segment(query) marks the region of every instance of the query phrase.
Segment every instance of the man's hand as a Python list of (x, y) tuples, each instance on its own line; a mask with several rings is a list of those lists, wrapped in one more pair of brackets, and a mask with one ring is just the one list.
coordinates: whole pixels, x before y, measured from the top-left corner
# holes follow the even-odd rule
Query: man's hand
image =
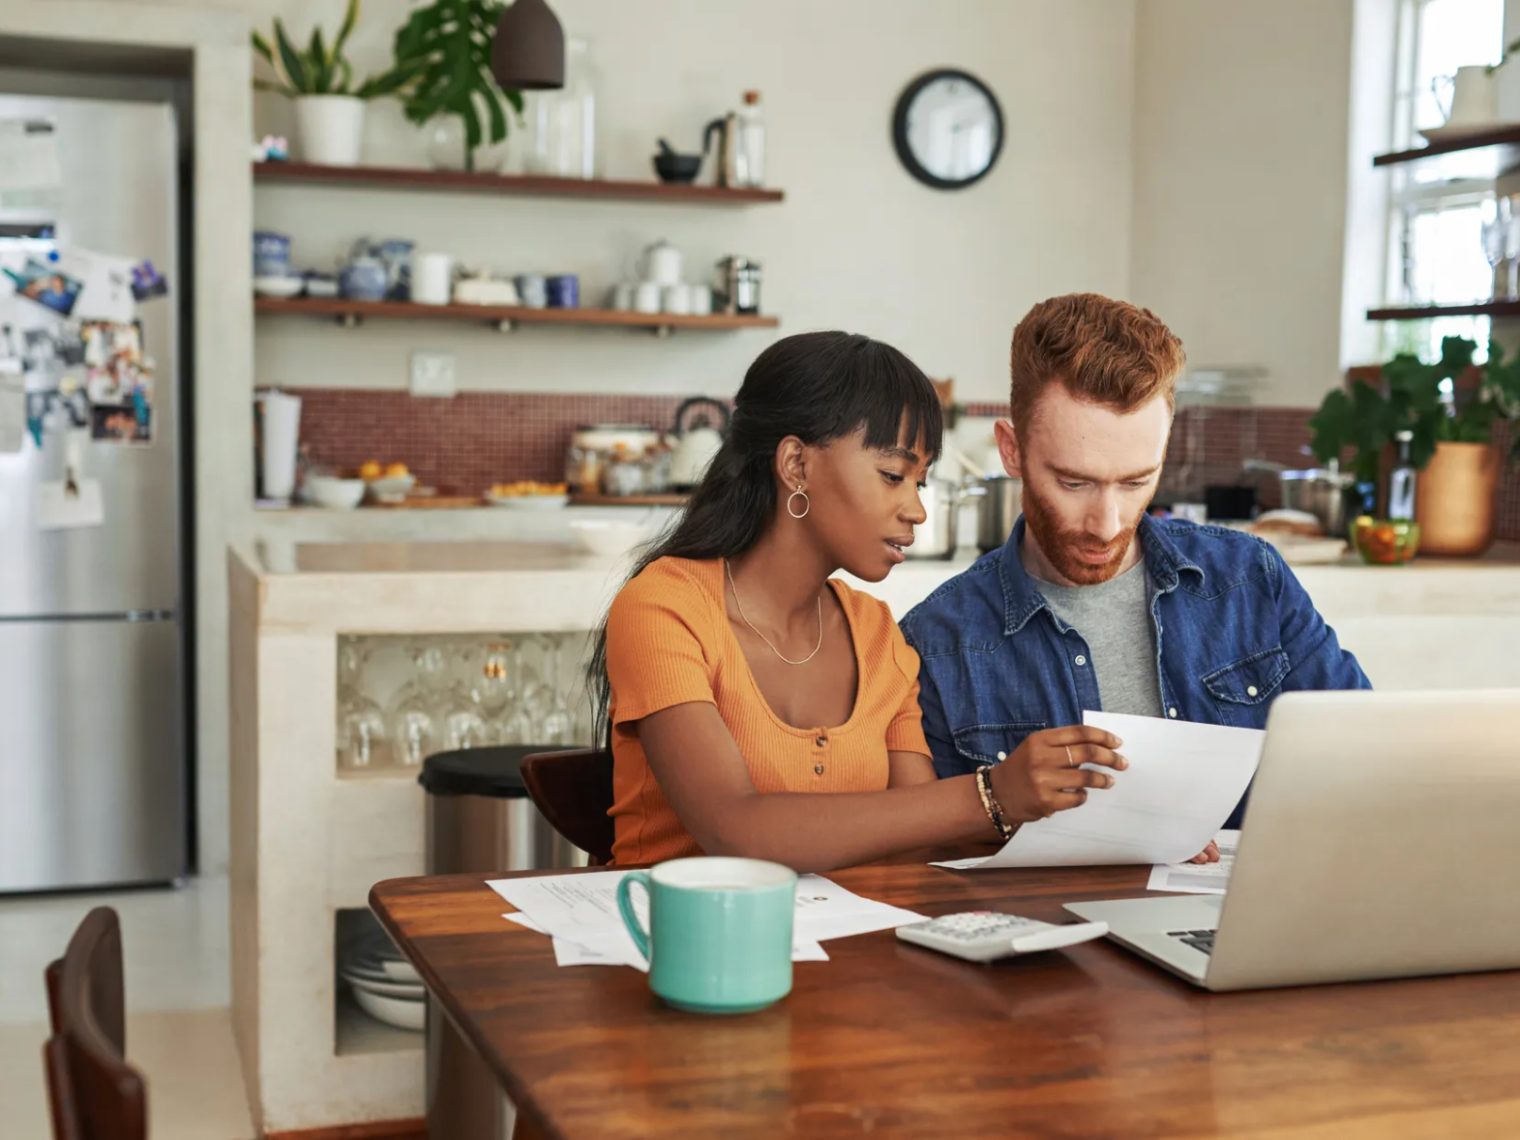
[(1208, 864), (1220, 862), (1220, 853), (1216, 842), (1211, 840), (1204, 850), (1186, 862), (1194, 864)]

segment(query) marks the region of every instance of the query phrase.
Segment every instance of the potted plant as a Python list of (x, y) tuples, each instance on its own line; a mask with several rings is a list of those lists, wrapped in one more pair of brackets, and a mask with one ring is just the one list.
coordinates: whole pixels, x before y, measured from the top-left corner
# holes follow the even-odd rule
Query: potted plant
[(403, 95), (403, 110), (409, 120), (420, 126), (434, 119), (442, 119), (429, 150), (435, 165), (475, 170), (477, 148), (502, 142), (509, 132), (508, 105), (520, 116), (524, 103), (520, 91), (498, 87), (491, 73), (491, 50), (496, 28), (505, 6), (495, 0), (433, 0), (427, 5), (413, 11), (394, 39), (395, 66), (411, 79)]
[(359, 0), (349, 0), (341, 27), (329, 47), (320, 27), (315, 27), (305, 48), (296, 46), (278, 17), (273, 22), (273, 43), (256, 31), (252, 33), (252, 49), (270, 65), (276, 76), (276, 80), (255, 79), (255, 87), (285, 94), (294, 100), (302, 156), (308, 163), (349, 166), (358, 164), (362, 140), (365, 101), (401, 91), (411, 77), (404, 67), (398, 66), (354, 84), (353, 69), (343, 50), (359, 16)]
[[(1502, 459), (1493, 440), (1497, 422), (1520, 420), (1520, 357), (1506, 363), (1501, 345), (1491, 340), (1486, 363), (1474, 366), (1475, 341), (1447, 336), (1439, 360), (1426, 362), (1411, 354), (1399, 354), (1382, 367), (1378, 383), (1359, 382), (1330, 392), (1310, 422), (1312, 451), (1323, 463), (1352, 451), (1352, 468), (1362, 486), (1383, 489), (1385, 458), (1398, 431), (1411, 432), (1410, 459), (1420, 471), (1415, 514), (1421, 530), (1420, 547), (1422, 553), (1469, 557), (1484, 553), (1493, 540), (1494, 506)], [(1520, 437), (1517, 433), (1510, 457), (1520, 459)]]

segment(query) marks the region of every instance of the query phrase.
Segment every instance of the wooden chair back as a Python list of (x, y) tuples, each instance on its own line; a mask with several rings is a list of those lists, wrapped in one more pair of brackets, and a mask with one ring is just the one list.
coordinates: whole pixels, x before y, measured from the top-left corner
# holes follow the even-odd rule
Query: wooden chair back
[(535, 805), (552, 826), (566, 839), (588, 853), (593, 864), (603, 865), (611, 861), (615, 826), (607, 813), (613, 802), (613, 760), (610, 751), (588, 749), (539, 753), (524, 758), (521, 765), (523, 783)]

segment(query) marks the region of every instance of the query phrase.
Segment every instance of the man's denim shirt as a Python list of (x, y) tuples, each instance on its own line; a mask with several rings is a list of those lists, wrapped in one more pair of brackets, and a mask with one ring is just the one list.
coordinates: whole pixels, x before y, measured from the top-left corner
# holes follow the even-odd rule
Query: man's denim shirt
[[(1343, 649), (1275, 548), (1258, 538), (1230, 529), (1143, 517), (1139, 532), (1149, 579), (1161, 704), (1169, 718), (1262, 729), (1274, 697), (1289, 690), (1363, 689), (1372, 687), (1353, 655)], [(1003, 548), (985, 555), (914, 608), (900, 624), (905, 637), (920, 655), (922, 724), (940, 777), (969, 773), (1012, 752), (1032, 731), (1081, 723), (1083, 711), (1102, 709), (1088, 646), (1078, 632), (1058, 619), (1021, 563), (1020, 550), (1025, 524), (1021, 517)]]

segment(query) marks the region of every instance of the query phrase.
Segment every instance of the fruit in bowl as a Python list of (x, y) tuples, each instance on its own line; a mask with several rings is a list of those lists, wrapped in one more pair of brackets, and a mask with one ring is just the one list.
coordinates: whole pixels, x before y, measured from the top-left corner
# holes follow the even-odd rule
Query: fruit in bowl
[(1395, 565), (1402, 564), (1413, 558), (1417, 551), (1420, 539), (1420, 525), (1412, 520), (1376, 519), (1370, 516), (1359, 516), (1351, 525), (1351, 540), (1366, 563), (1377, 565)]
[(564, 483), (550, 483), (527, 480), (508, 483), (497, 483), (488, 488), (485, 494), (486, 501), (494, 505), (527, 509), (554, 509), (565, 506), (568, 502), (568, 486)]

